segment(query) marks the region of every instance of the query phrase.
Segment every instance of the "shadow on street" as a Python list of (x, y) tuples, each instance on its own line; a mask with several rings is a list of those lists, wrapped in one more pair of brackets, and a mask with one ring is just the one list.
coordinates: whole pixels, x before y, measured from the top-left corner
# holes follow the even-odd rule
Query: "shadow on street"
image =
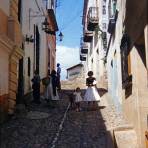
[[(0, 148), (47, 148), (51, 147), (56, 134), (59, 129), (59, 126), (69, 103), (69, 99), (68, 97), (72, 90), (62, 90), (60, 93), (60, 101), (52, 101), (47, 103), (46, 101), (42, 99), (42, 103), (39, 105), (31, 103), (27, 105), (27, 114), (21, 116), (16, 114), (12, 117), (5, 123), (1, 125), (0, 144)], [(55, 148), (113, 148), (112, 131), (108, 131), (105, 124), (105, 120), (101, 113), (101, 110), (105, 110), (106, 106), (99, 106), (97, 102), (93, 105), (88, 106), (86, 102), (81, 103), (81, 112), (76, 112), (75, 108), (70, 108), (67, 113), (66, 118), (63, 124), (63, 127), (61, 131), (55, 144)], [(103, 95), (106, 91), (99, 88), (99, 94)], [(86, 90), (82, 90), (83, 96)]]

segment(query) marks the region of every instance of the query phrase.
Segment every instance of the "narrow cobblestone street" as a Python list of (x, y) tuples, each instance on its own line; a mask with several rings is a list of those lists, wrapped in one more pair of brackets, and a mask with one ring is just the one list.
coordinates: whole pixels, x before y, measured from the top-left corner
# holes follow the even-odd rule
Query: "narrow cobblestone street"
[(63, 148), (113, 148), (112, 133), (112, 128), (121, 125), (125, 123), (121, 115), (117, 114), (116, 113), (113, 105), (102, 105), (105, 100), (102, 99), (99, 106), (96, 105), (96, 111), (87, 110), (87, 106), (84, 102), (82, 105), (82, 111), (80, 112), (70, 109), (68, 111), (66, 115), (65, 112), (68, 106), (68, 97), (64, 91), (61, 95), (61, 100), (58, 102), (53, 102), (52, 107), (47, 104), (43, 99), (42, 104), (38, 105), (32, 104), (28, 106), (28, 111), (27, 115), (23, 116), (16, 116), (12, 117), (9, 121), (1, 126), (0, 147), (3, 148)]

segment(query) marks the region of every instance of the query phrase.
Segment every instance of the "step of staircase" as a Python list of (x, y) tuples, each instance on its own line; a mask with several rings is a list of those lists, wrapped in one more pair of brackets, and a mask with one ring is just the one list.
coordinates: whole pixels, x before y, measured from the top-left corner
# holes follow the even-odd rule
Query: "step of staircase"
[(114, 130), (114, 135), (116, 146), (118, 148), (139, 148), (137, 142), (137, 136), (135, 130), (130, 127), (126, 126), (125, 127), (123, 126), (124, 127), (119, 127), (119, 128)]

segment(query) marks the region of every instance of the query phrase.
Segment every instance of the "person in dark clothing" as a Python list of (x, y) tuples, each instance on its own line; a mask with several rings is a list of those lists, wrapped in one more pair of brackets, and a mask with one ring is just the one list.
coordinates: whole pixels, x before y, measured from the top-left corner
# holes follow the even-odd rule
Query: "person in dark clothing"
[(68, 94), (70, 106), (71, 109), (75, 108), (74, 107), (74, 101), (75, 103), (73, 92), (72, 92)]
[(57, 95), (57, 91), (56, 90), (58, 86), (57, 82), (58, 80), (57, 76), (56, 75), (56, 71), (54, 70), (53, 69), (51, 73), (52, 81), (52, 85), (53, 95), (56, 96)]
[(38, 73), (37, 72), (36, 70), (34, 73), (34, 76), (32, 80), (31, 79), (32, 83), (33, 95), (33, 102), (39, 104), (40, 102), (40, 77)]
[(57, 83), (58, 87), (57, 85), (59, 91), (60, 89), (61, 91), (61, 84), (60, 80), (61, 68), (59, 63), (57, 63)]

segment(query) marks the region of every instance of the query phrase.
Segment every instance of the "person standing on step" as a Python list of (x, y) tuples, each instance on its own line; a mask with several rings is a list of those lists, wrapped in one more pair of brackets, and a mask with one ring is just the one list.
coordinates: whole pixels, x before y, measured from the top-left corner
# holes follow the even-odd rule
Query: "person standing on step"
[(58, 80), (56, 73), (56, 71), (54, 70), (52, 70), (51, 75), (50, 79), (51, 78), (50, 84), (51, 92), (51, 99), (54, 100), (59, 100), (59, 96), (57, 90), (58, 86), (58, 82), (57, 78)]
[(77, 87), (74, 93), (75, 99), (76, 109), (77, 113), (79, 111), (81, 111), (80, 104), (82, 101), (83, 100), (81, 96), (81, 89), (78, 87)]
[(60, 80), (61, 74), (61, 68), (59, 63), (57, 63), (57, 78), (58, 90), (61, 90), (61, 84)]
[(94, 72), (90, 71), (88, 73), (88, 78), (86, 80), (86, 84), (88, 87), (85, 93), (84, 97), (84, 101), (87, 101), (88, 102), (88, 106), (92, 101), (93, 107), (93, 109), (96, 101), (100, 101), (100, 97), (96, 87), (96, 79), (97, 78), (93, 77), (93, 73)]

